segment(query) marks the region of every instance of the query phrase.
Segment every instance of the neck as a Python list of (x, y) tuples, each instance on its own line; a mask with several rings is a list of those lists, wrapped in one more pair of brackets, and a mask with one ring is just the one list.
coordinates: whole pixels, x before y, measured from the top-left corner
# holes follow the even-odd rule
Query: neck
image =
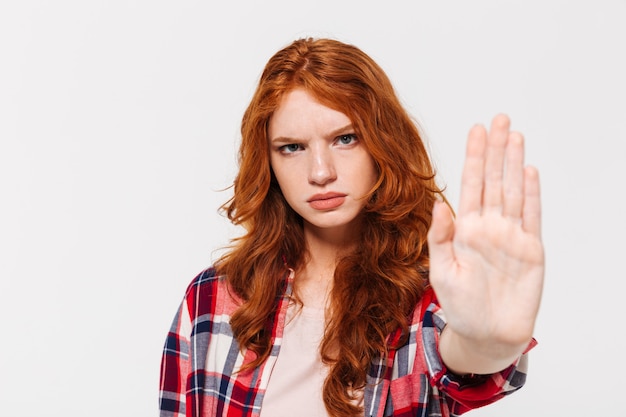
[(317, 308), (324, 308), (332, 287), (336, 264), (341, 257), (353, 251), (356, 245), (355, 239), (351, 234), (344, 231), (332, 230), (333, 231), (305, 227), (304, 232), (307, 249), (307, 257), (301, 269), (297, 271), (295, 284), (298, 296), (305, 305)]

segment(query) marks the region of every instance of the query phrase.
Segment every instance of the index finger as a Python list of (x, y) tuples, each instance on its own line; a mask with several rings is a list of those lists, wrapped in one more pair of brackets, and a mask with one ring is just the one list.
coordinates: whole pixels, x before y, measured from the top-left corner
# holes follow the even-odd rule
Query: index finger
[(461, 189), (458, 214), (461, 215), (476, 211), (481, 212), (485, 169), (485, 158), (487, 137), (487, 133), (485, 127), (481, 125), (476, 125), (469, 131), (466, 149), (466, 154), (461, 181)]

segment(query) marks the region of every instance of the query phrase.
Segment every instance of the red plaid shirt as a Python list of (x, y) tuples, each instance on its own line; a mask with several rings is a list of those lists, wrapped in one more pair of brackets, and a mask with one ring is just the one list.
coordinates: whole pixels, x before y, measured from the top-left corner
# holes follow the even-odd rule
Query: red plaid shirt
[[(280, 349), (293, 274), (286, 280), (285, 295), (279, 301), (279, 307), (273, 329), (273, 344), (270, 356), (262, 365), (250, 372), (236, 373), (239, 368), (253, 359), (255, 354), (250, 351), (241, 352), (229, 324), (230, 316), (241, 303), (228, 288), (225, 278), (215, 275), (215, 269), (207, 269), (198, 275), (189, 286), (166, 339), (161, 366), (160, 395), (161, 417), (202, 417), (217, 416), (258, 417), (271, 371)], [(520, 388), (525, 383), (527, 355), (523, 355), (519, 360), (504, 371), (491, 375), (460, 377), (448, 372), (442, 362), (437, 347), (439, 335), (446, 323), (432, 291), (428, 289), (414, 311), (409, 340), (399, 349), (391, 351), (386, 361), (375, 361), (370, 368), (367, 385), (363, 392), (365, 416), (379, 417), (392, 416), (457, 416), (469, 410), (491, 403)]]

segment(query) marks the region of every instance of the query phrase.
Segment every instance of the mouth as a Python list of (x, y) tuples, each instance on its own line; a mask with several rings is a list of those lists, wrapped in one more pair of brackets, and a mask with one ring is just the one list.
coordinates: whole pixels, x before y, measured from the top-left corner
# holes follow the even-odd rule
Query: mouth
[(307, 201), (311, 207), (317, 210), (328, 210), (336, 208), (342, 205), (345, 201), (346, 195), (340, 193), (330, 192), (328, 193), (320, 194), (316, 194), (311, 197)]

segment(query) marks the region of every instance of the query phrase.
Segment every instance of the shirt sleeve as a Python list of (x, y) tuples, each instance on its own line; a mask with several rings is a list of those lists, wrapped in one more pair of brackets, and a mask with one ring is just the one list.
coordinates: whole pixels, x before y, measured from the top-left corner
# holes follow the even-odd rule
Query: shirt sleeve
[(190, 368), (190, 331), (191, 325), (190, 316), (187, 309), (187, 303), (183, 301), (175, 316), (166, 338), (163, 350), (161, 363), (159, 401), (160, 417), (184, 417), (186, 414), (186, 383)]
[(446, 324), (444, 315), (434, 296), (422, 314), (422, 339), (425, 358), (428, 368), (431, 385), (438, 390), (449, 408), (451, 415), (458, 416), (470, 410), (490, 404), (520, 389), (526, 381), (528, 358), (528, 351), (538, 343), (533, 339), (524, 353), (515, 362), (505, 369), (497, 373), (486, 375), (457, 375), (447, 370), (441, 358), (438, 348), (439, 337)]

